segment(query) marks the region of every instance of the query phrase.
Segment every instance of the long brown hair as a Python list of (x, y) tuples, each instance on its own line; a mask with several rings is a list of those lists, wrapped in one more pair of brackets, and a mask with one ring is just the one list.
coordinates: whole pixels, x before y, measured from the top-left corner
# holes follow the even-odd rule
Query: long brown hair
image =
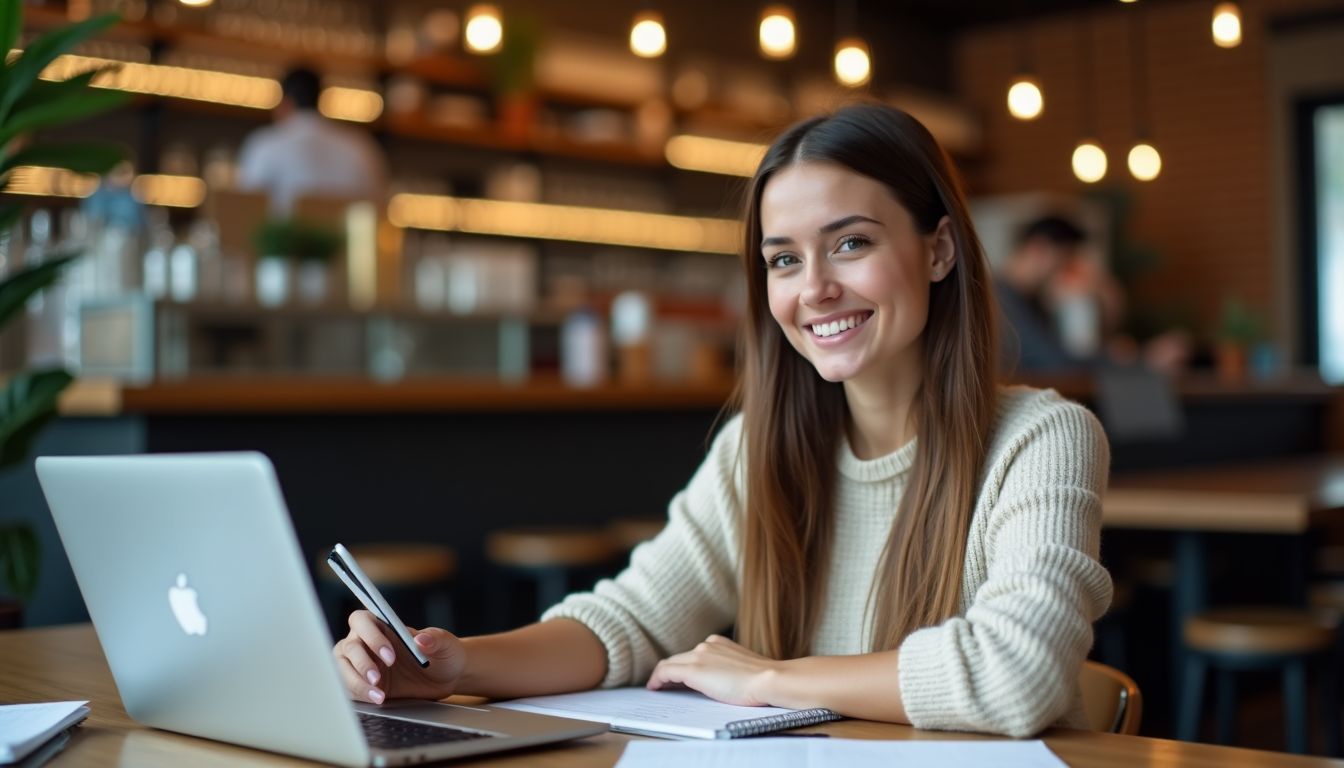
[(832, 538), (837, 449), (849, 414), (841, 383), (826, 382), (790, 345), (769, 311), (761, 246), (760, 200), (764, 186), (778, 170), (799, 162), (833, 162), (884, 184), (910, 213), (922, 234), (933, 233), (944, 215), (949, 218), (956, 264), (947, 277), (931, 285), (928, 320), (923, 337), (923, 377), (913, 408), (917, 455), (868, 599), (876, 602), (871, 639), (873, 650), (893, 649), (913, 630), (941, 622), (959, 611), (965, 547), (994, 407), (996, 346), (993, 297), (988, 268), (951, 162), (923, 125), (901, 110), (878, 104), (859, 104), (793, 125), (771, 145), (753, 179), (746, 199), (744, 263), (749, 301), (741, 349), (743, 374), (734, 398), (744, 415), (746, 498), (738, 637), (746, 646), (775, 659), (807, 656), (824, 599)]

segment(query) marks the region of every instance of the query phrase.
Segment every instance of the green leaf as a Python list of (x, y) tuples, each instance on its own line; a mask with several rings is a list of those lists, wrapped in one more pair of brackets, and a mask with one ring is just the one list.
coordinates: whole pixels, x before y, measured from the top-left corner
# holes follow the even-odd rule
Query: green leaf
[(17, 113), (36, 105), (59, 99), (78, 98), (86, 92), (93, 78), (104, 71), (109, 71), (119, 68), (114, 66), (94, 68), (62, 81), (52, 81), (38, 80), (18, 99), (13, 108), (13, 112)]
[(61, 269), (73, 259), (75, 255), (67, 255), (53, 258), (36, 265), (26, 267), (0, 281), (0, 328), (15, 313), (22, 308), (30, 296), (49, 285), (57, 279)]
[(0, 132), (0, 146), (4, 145), (17, 136), (25, 132), (53, 125), (71, 122), (121, 106), (128, 100), (128, 94), (104, 89), (89, 89), (77, 99), (64, 99), (39, 104), (14, 114), (0, 123), (4, 125)]
[(58, 56), (69, 51), (80, 43), (117, 23), (120, 17), (114, 13), (91, 18), (81, 22), (54, 30), (31, 42), (17, 60), (7, 67), (8, 73), (3, 94), (0, 94), (0, 124), (6, 121), (13, 106), (37, 79), (38, 75)]
[(31, 443), (45, 423), (54, 416), (60, 394), (74, 378), (63, 369), (50, 368), (20, 373), (10, 379), (0, 397), (0, 467), (23, 461), (27, 457)]
[(126, 154), (119, 148), (111, 145), (91, 143), (54, 143), (29, 146), (0, 162), (0, 176), (18, 166), (29, 165), (62, 168), (79, 173), (103, 174), (123, 159)]
[(0, 527), (0, 580), (9, 592), (25, 601), (31, 598), (36, 586), (40, 565), (40, 548), (38, 539), (31, 526), (24, 524), (8, 524)]
[(22, 26), (22, 15), (23, 3), (17, 0), (8, 0), (0, 3), (0, 51), (7, 53), (14, 48), (20, 34)]

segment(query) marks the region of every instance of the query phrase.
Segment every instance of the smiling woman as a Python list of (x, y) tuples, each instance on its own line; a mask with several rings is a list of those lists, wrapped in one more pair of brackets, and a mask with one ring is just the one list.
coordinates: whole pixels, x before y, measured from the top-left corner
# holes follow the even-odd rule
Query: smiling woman
[[(538, 624), (496, 636), (459, 639), (440, 629), (422, 630), (415, 642), (442, 663), (417, 671), (366, 612), (351, 615), (351, 632), (335, 649), (352, 696), (381, 703), (388, 696), (467, 693), (506, 697), (641, 683), (655, 689), (684, 685), (729, 703), (829, 709), (853, 717), (1025, 736), (1056, 723), (1084, 726), (1078, 678), (1094, 622), (1110, 603), (1110, 578), (1096, 559), (1109, 447), (1090, 413), (1050, 392), (997, 387), (993, 300), (984, 256), (948, 159), (921, 123), (886, 105), (858, 105), (793, 126), (767, 150), (748, 191), (743, 262), (749, 288), (736, 416), (727, 421), (687, 488), (671, 502), (668, 524), (656, 538), (636, 549), (626, 572), (552, 608)], [(713, 634), (734, 624), (736, 639)]]

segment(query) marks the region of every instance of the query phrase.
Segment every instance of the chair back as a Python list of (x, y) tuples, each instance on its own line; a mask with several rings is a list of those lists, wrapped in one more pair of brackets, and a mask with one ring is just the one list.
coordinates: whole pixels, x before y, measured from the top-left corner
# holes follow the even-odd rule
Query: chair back
[(1080, 680), (1085, 714), (1091, 730), (1129, 735), (1138, 735), (1142, 713), (1142, 695), (1136, 683), (1126, 674), (1110, 666), (1089, 660), (1084, 662), (1080, 674)]

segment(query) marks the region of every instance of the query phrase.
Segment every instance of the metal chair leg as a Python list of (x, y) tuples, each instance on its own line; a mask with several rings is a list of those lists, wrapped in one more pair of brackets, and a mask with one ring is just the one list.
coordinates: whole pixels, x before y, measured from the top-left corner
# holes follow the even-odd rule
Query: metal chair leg
[(1288, 745), (1288, 751), (1299, 754), (1306, 754), (1308, 746), (1307, 715), (1307, 667), (1305, 659), (1298, 658), (1287, 661), (1284, 666), (1283, 681), (1285, 704), (1285, 729)]
[(1206, 660), (1196, 652), (1186, 651), (1183, 655), (1184, 668), (1182, 672), (1184, 681), (1179, 704), (1177, 738), (1184, 741), (1197, 741), (1203, 696), (1203, 687), (1207, 664)]
[(1237, 679), (1235, 671), (1227, 668), (1220, 668), (1217, 673), (1216, 708), (1216, 741), (1220, 744), (1232, 744), (1236, 730), (1237, 708)]

